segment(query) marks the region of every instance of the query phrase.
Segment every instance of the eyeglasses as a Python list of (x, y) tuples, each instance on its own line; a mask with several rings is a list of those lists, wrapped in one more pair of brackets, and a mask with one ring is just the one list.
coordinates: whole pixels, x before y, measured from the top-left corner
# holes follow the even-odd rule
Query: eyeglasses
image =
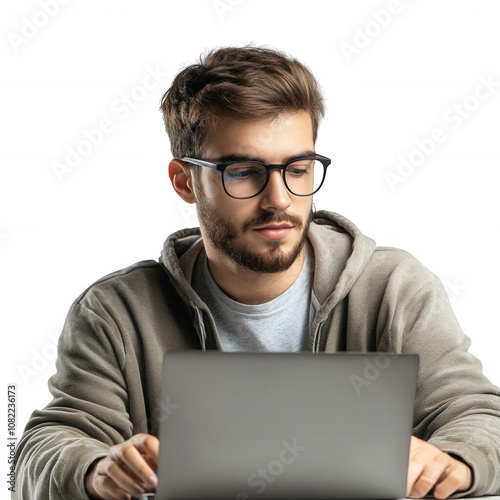
[(214, 163), (183, 156), (182, 160), (192, 164), (218, 170), (221, 174), (223, 188), (230, 197), (238, 199), (246, 199), (254, 197), (261, 193), (267, 187), (271, 169), (280, 169), (287, 190), (295, 196), (311, 196), (321, 188), (325, 178), (327, 167), (331, 164), (331, 159), (321, 156), (294, 158), (283, 164), (268, 164), (258, 161), (234, 161), (223, 163)]

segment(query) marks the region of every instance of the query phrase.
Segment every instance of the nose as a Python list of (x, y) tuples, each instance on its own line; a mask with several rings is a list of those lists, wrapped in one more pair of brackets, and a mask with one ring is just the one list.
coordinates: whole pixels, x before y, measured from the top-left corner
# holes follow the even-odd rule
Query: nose
[(264, 209), (277, 212), (286, 210), (291, 204), (290, 193), (285, 186), (281, 170), (277, 169), (270, 170), (270, 174), (268, 182), (261, 196), (261, 207)]

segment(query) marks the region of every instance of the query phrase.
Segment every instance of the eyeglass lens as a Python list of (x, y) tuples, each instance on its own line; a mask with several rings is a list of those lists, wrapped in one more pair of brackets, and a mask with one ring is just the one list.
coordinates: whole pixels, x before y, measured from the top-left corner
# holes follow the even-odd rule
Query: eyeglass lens
[[(227, 192), (234, 197), (243, 198), (255, 196), (261, 190), (265, 183), (267, 178), (267, 169), (262, 165), (258, 163), (249, 162), (233, 163), (226, 168), (224, 174), (224, 181)], [(300, 159), (288, 165), (285, 170), (285, 183), (289, 190), (292, 194), (304, 196), (313, 194), (320, 186), (323, 180), (324, 174), (324, 166), (319, 160), (309, 159)]]

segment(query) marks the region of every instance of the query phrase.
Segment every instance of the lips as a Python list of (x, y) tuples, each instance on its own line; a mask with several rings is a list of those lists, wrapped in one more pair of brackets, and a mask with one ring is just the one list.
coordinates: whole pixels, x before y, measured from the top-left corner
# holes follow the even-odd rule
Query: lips
[(266, 238), (271, 239), (282, 239), (289, 235), (293, 228), (293, 226), (286, 224), (281, 224), (277, 225), (269, 225), (259, 228), (254, 229), (257, 233)]
[(281, 224), (271, 225), (273, 224), (268, 225), (258, 228), (255, 229), (257, 230), (262, 230), (269, 229), (274, 230), (279, 229), (290, 228), (294, 227), (292, 225), (284, 223), (285, 224)]

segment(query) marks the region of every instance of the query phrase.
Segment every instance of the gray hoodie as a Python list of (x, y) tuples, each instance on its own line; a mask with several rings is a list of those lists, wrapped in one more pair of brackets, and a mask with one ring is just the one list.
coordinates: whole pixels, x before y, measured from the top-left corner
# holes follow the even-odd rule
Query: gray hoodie
[[(33, 412), (17, 448), (16, 491), (12, 498), (29, 500), (84, 499), (84, 474), (94, 460), (107, 454), (109, 447), (128, 439), (135, 433), (148, 433), (158, 436), (161, 413), (161, 369), (163, 354), (170, 350), (201, 349), (220, 349), (218, 334), (210, 312), (190, 285), (194, 262), (203, 244), (198, 228), (181, 230), (167, 238), (159, 261), (143, 261), (100, 279), (81, 294), (71, 306), (58, 345), (57, 373), (48, 380), (53, 399), (43, 410)], [(500, 390), (484, 377), (480, 362), (467, 351), (471, 341), (461, 330), (440, 280), (407, 252), (394, 248), (376, 247), (373, 240), (365, 236), (348, 220), (336, 213), (316, 212), (309, 234), (315, 257), (314, 294), (321, 304), (311, 325), (310, 346), (312, 351), (395, 352), (420, 354), (420, 365), (415, 404), (413, 434), (460, 458), (473, 468), (473, 483), (470, 490), (453, 496), (500, 494)], [(340, 237), (352, 241), (352, 252), (341, 274), (332, 278), (339, 256), (334, 252)]]

